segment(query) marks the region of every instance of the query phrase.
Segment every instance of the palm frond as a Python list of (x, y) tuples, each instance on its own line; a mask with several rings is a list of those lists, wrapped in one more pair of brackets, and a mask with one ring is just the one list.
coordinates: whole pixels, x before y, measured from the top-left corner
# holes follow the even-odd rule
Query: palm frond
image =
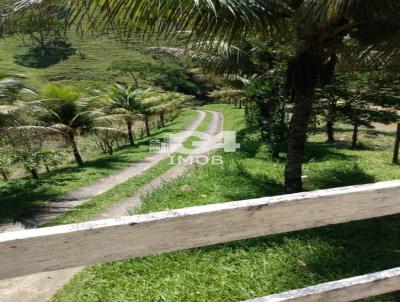
[(36, 140), (45, 141), (51, 138), (56, 139), (61, 139), (68, 142), (68, 137), (64, 131), (55, 127), (30, 126), (18, 126), (16, 127), (12, 127), (0, 128), (0, 134), (9, 138), (16, 137), (20, 137), (22, 136), (31, 138)]
[(154, 55), (163, 55), (178, 60), (187, 59), (199, 66), (205, 71), (228, 76), (242, 74), (252, 74), (256, 68), (255, 64), (252, 62), (250, 53), (252, 46), (242, 41), (242, 48), (233, 44), (229, 44), (225, 42), (213, 41), (204, 41), (192, 44), (190, 44), (186, 48), (169, 47), (151, 47), (147, 50)]
[[(203, 41), (210, 40), (230, 42), (241, 36), (245, 36), (254, 31), (269, 34), (282, 24), (282, 17), (287, 15), (289, 10), (282, 1), (272, 0), (162, 0), (151, 1), (145, 0), (60, 0), (66, 7), (69, 13), (68, 23), (71, 27), (77, 25), (82, 30), (94, 30), (104, 32), (117, 32), (120, 37), (128, 38), (134, 35), (169, 38), (178, 37), (194, 41)], [(14, 5), (11, 11), (15, 14), (29, 9), (33, 6), (43, 10), (54, 1), (46, 0), (21, 0)]]
[(393, 10), (394, 9), (398, 8), (398, 0), (331, 0), (327, 1), (311, 0), (304, 0), (297, 12), (297, 16), (298, 20), (307, 24), (311, 24), (325, 27), (342, 22), (345, 18), (352, 18), (357, 22), (359, 18), (365, 20), (366, 17), (377, 19), (385, 19), (392, 16)]
[(94, 127), (90, 129), (90, 133), (92, 134), (99, 135), (108, 135), (116, 137), (124, 137), (124, 139), (127, 135), (125, 131), (120, 130), (116, 128), (108, 127)]
[(216, 99), (243, 99), (245, 98), (245, 94), (244, 90), (231, 89), (229, 90), (224, 90), (214, 91), (210, 93), (209, 94), (210, 97)]

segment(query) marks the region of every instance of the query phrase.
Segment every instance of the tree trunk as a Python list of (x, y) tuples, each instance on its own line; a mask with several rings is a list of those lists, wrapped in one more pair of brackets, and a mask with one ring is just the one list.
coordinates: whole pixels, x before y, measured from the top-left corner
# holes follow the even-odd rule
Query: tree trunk
[(150, 136), (151, 135), (150, 131), (149, 122), (149, 117), (147, 116), (144, 117), (145, 129), (147, 136)]
[(398, 164), (399, 162), (398, 158), (399, 156), (400, 138), (400, 123), (398, 123), (397, 126), (397, 130), (395, 142), (393, 157), (393, 161), (392, 159), (393, 164)]
[(296, 95), (296, 102), (293, 109), (293, 113), (291, 121), (291, 125), (289, 133), (288, 144), (288, 149), (287, 160), (285, 170), (285, 191), (288, 193), (294, 193), (302, 191), (302, 167), (304, 156), (304, 151), (307, 134), (307, 130), (310, 120), (313, 100), (312, 93), (309, 94)]
[(109, 155), (113, 155), (113, 148), (111, 144), (108, 144), (108, 151)]
[(1, 171), (1, 174), (4, 180), (5, 181), (9, 181), (9, 179), (7, 173), (5, 171)]
[(50, 172), (50, 170), (49, 166), (46, 165), (45, 168), (48, 173)]
[(318, 124), (317, 118), (318, 120), (318, 118), (316, 113), (314, 113), (312, 121), (313, 123), (313, 134), (316, 134), (318, 129), (317, 130)]
[(33, 169), (29, 172), (31, 172), (33, 178), (35, 179), (39, 179), (39, 174), (37, 170), (38, 169)]
[(74, 135), (73, 137), (72, 135), (71, 140), (72, 149), (75, 160), (79, 167), (82, 167), (84, 164), (76, 143)]
[(354, 124), (353, 128), (352, 143), (352, 149), (355, 149), (357, 147), (358, 137), (358, 126), (359, 126), (357, 121), (355, 121)]
[(135, 85), (135, 88), (138, 89), (139, 87), (138, 79), (137, 78), (133, 72), (129, 72), (130, 75), (134, 81)]
[(132, 129), (133, 125), (131, 121), (129, 121), (127, 123), (128, 133), (129, 143), (132, 145), (136, 144), (134, 142), (134, 138)]
[(328, 141), (328, 143), (334, 143), (335, 139), (334, 138), (334, 127), (333, 127), (334, 125), (332, 121), (330, 120), (328, 120), (326, 126)]
[(160, 120), (161, 127), (165, 127), (165, 121), (164, 112), (160, 112), (159, 116)]
[(328, 143), (334, 143), (335, 139), (334, 138), (334, 122), (336, 118), (337, 106), (337, 102), (334, 98), (333, 100), (330, 100), (329, 107), (327, 123), (326, 127), (327, 131)]

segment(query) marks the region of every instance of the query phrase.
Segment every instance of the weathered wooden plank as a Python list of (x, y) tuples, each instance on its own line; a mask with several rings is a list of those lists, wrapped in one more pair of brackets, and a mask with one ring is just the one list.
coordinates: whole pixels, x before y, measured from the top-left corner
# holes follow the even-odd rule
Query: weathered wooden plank
[(246, 302), (348, 302), (381, 295), (393, 292), (400, 290), (400, 268), (393, 269), (384, 271), (337, 281), (325, 283), (301, 289), (286, 292), (274, 295), (263, 297), (245, 301)]
[(177, 210), (76, 224), (0, 234), (0, 279), (77, 266), (82, 266), (191, 248), (279, 233), (394, 214), (400, 213), (400, 180), (373, 184), (341, 188), (218, 204), (181, 209)]

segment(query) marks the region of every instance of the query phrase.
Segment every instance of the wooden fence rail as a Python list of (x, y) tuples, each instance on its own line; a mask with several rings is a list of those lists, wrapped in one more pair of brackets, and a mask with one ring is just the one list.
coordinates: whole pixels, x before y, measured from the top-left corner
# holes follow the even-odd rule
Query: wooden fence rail
[(301, 289), (255, 299), (244, 301), (247, 302), (348, 302), (380, 295), (400, 290), (400, 268), (393, 269), (361, 276), (321, 284)]
[(400, 180), (380, 183), (264, 198), (188, 208), (170, 211), (83, 223), (0, 234), (0, 279), (78, 266), (82, 266), (173, 251), (262, 236), (389, 215), (400, 213)]

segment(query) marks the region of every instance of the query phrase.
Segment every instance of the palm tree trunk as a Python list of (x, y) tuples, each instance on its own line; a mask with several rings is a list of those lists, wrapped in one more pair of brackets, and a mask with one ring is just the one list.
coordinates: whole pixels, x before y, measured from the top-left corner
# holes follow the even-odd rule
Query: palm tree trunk
[(151, 135), (150, 130), (149, 121), (149, 117), (147, 116), (144, 117), (145, 128), (147, 136), (150, 136)]
[(37, 169), (33, 169), (30, 171), (33, 178), (35, 179), (39, 179), (39, 174)]
[(293, 111), (288, 141), (288, 149), (287, 160), (285, 170), (285, 191), (288, 193), (294, 193), (302, 191), (302, 167), (304, 155), (304, 151), (306, 140), (308, 127), (312, 110), (312, 104), (313, 98), (311, 93), (309, 94), (304, 94), (296, 96), (296, 102)]
[(354, 123), (352, 139), (352, 149), (355, 149), (357, 145), (358, 139), (358, 121), (355, 121)]
[(165, 127), (165, 121), (164, 112), (160, 112), (159, 116), (160, 120), (161, 127)]
[(128, 132), (128, 136), (130, 144), (132, 145), (136, 144), (134, 142), (134, 138), (132, 129), (133, 125), (131, 121), (128, 121), (127, 124)]
[(78, 166), (82, 167), (84, 164), (78, 148), (76, 141), (74, 136), (71, 136), (71, 141), (72, 149), (75, 160), (78, 165)]
[(108, 143), (107, 146), (109, 155), (113, 155), (113, 147), (111, 143)]

